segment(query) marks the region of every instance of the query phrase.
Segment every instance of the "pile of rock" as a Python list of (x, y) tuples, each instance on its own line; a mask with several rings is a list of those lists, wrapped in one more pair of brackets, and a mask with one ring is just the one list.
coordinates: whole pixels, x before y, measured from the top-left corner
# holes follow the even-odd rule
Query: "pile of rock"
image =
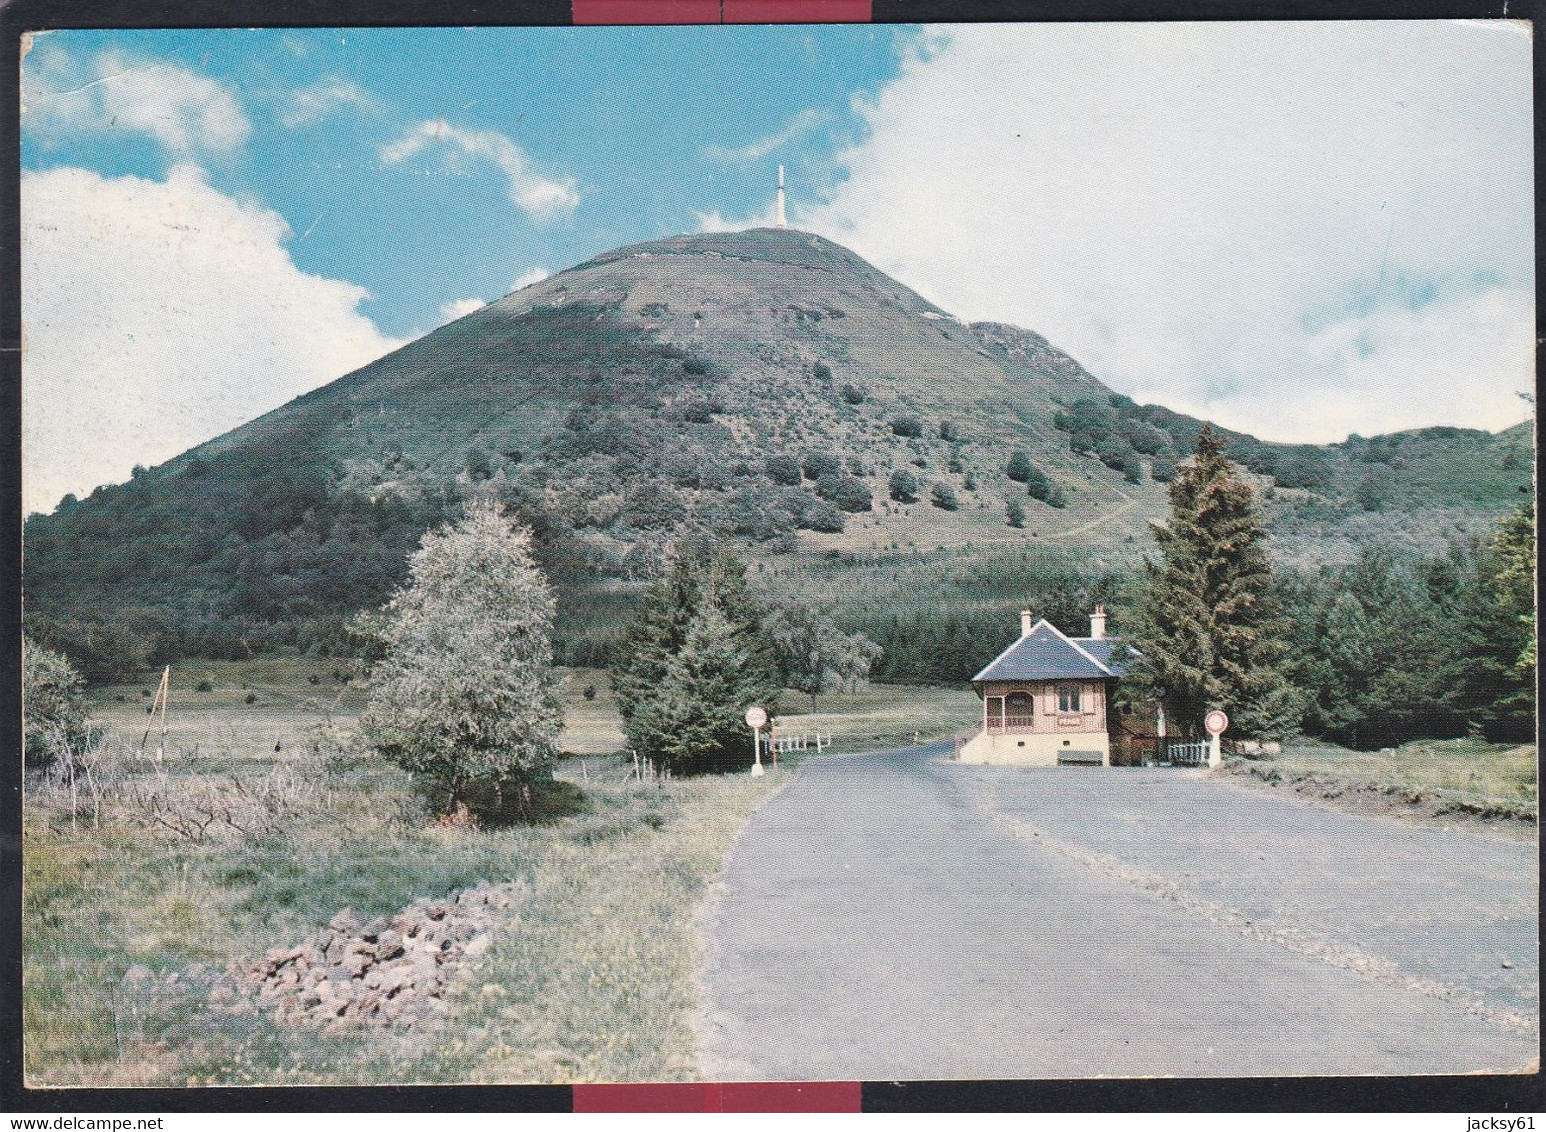
[(446, 990), (457, 963), (481, 955), (491, 945), (493, 928), (506, 917), (516, 894), (516, 884), (480, 882), (441, 900), (420, 899), (394, 915), (365, 922), (351, 909), (344, 909), (311, 939), (296, 947), (271, 949), (261, 960), (233, 962), (228, 969), (235, 982), (211, 991), (211, 1006), (236, 1014), (267, 1009), (278, 1023), (322, 1028), (333, 1033), (360, 1026), (408, 1029), (431, 1011), (443, 1010)]

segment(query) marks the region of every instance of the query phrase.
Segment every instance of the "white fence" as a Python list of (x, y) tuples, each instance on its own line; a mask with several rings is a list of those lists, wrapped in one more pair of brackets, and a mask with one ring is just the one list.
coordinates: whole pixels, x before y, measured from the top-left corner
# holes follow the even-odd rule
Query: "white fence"
[(797, 751), (803, 752), (813, 750), (819, 753), (832, 745), (832, 735), (818, 733), (780, 734), (775, 737), (763, 736), (761, 740), (763, 753), (785, 753)]
[(1189, 743), (1170, 743), (1166, 745), (1164, 757), (1173, 764), (1193, 766), (1205, 766), (1209, 763), (1210, 743), (1206, 741)]

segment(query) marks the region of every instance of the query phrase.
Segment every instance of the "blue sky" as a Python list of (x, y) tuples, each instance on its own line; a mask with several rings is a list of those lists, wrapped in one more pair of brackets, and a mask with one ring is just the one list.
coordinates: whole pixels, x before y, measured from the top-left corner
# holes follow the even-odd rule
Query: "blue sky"
[(767, 223), (776, 164), (788, 165), (791, 222), (844, 244), (960, 317), (1011, 322), (1041, 332), (1116, 390), (1276, 440), (1318, 442), (1440, 423), (1499, 429), (1527, 416), (1517, 392), (1533, 387), (1534, 239), (1530, 33), (1526, 24), (1453, 22), (1051, 25), (72, 32), (38, 36), (24, 62), (22, 135), (24, 491), (31, 509), (165, 460), (519, 286), (619, 245), (681, 232)]
[[(210, 185), (230, 195), (250, 195), (284, 217), (298, 237), (287, 245), (300, 270), (359, 283), (374, 296), (360, 307), (390, 336), (432, 329), (441, 303), (471, 295), (494, 299), (534, 266), (556, 271), (620, 244), (693, 230), (699, 211), (741, 215), (766, 205), (773, 166), (783, 160), (794, 183), (831, 178), (833, 144), (858, 129), (850, 98), (896, 74), (900, 30), (861, 27), (838, 37), (799, 27), (616, 28), (79, 32), (43, 37), (38, 50), (61, 50), (71, 61), (37, 77), (37, 90), (68, 74), (65, 89), (96, 78), (89, 61), (116, 51), (127, 65), (169, 64), (210, 78), (234, 92), (251, 126), (245, 145), (202, 155)], [(520, 147), (540, 174), (572, 181), (578, 202), (571, 212), (536, 218), (511, 205), (505, 180), (491, 160), (472, 158), (449, 165), (436, 153), (390, 165), (380, 158), (382, 148), (426, 120), (474, 133), (496, 132)], [(154, 136), (125, 130), (73, 131), (24, 129), (23, 168), (79, 165), (109, 175), (161, 176), (179, 157)], [(715, 153), (777, 135), (800, 115), (819, 124), (758, 162)]]

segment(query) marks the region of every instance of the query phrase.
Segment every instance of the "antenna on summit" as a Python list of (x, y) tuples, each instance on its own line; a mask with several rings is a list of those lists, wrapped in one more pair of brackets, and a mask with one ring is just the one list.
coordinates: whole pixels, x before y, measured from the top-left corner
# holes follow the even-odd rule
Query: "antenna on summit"
[(785, 211), (784, 167), (781, 163), (778, 167), (778, 182), (776, 199), (775, 228), (783, 229), (787, 227)]

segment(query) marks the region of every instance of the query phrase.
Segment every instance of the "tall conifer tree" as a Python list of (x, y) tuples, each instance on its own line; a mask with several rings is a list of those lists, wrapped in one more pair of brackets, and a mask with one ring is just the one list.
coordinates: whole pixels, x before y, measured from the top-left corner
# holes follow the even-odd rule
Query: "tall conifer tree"
[(751, 760), (751, 742), (741, 714), (755, 703), (773, 711), (781, 684), (776, 656), (745, 582), (745, 567), (727, 548), (692, 538), (676, 545), (665, 573), (650, 587), (642, 611), (624, 635), (612, 680), (626, 737), (639, 754), (662, 761), (679, 770), (708, 770)]
[(1162, 701), (1174, 729), (1198, 735), (1206, 711), (1218, 707), (1229, 712), (1233, 732), (1248, 736), (1282, 732), (1296, 723), (1297, 701), (1279, 669), (1284, 657), (1277, 605), (1270, 593), (1272, 574), (1262, 542), (1266, 536), (1249, 487), (1226, 456), (1223, 441), (1206, 425), (1197, 438), (1194, 453), (1170, 485), (1171, 515), (1167, 526), (1154, 528), (1161, 559), (1146, 563), (1146, 589), (1133, 644), (1139, 653), (1131, 678), (1138, 693)]

